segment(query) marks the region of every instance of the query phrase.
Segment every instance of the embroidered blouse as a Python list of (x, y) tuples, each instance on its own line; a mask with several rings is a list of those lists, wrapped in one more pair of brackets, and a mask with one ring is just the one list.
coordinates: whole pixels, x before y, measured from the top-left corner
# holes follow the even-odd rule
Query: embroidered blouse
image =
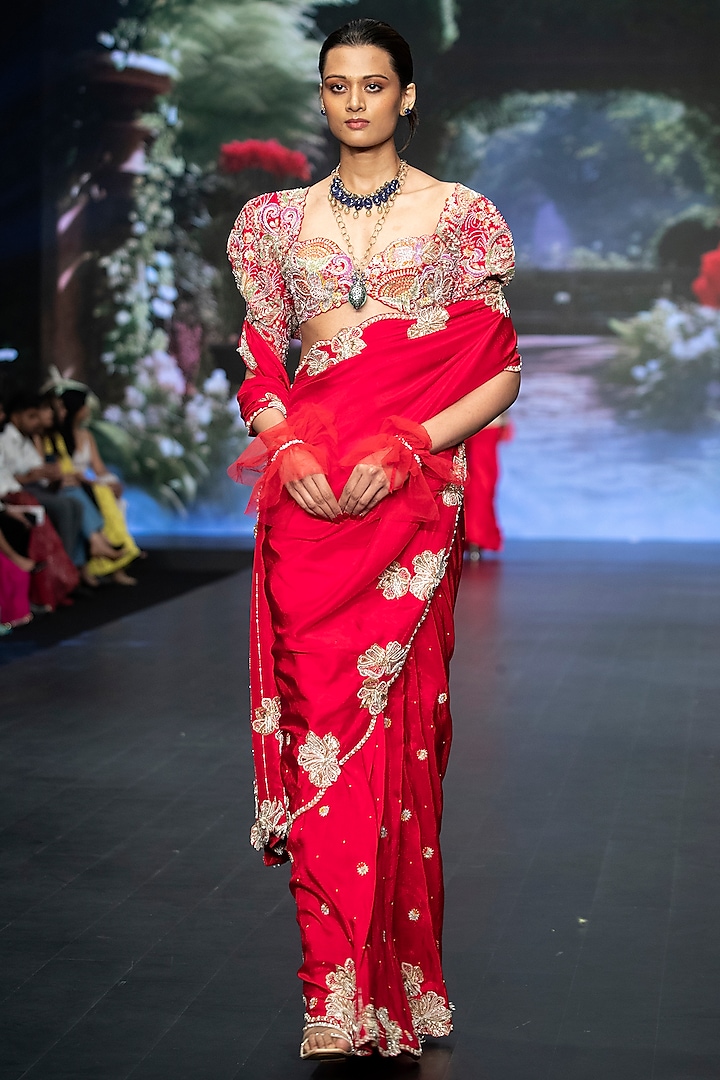
[[(442, 329), (448, 320), (447, 305), (460, 300), (480, 299), (494, 309), (508, 313), (502, 288), (514, 275), (514, 250), (511, 234), (502, 215), (490, 200), (458, 183), (445, 203), (434, 233), (396, 239), (371, 258), (365, 269), (366, 292), (398, 315), (411, 320), (407, 337), (419, 337)], [(228, 254), (237, 284), (247, 304), (247, 319), (283, 359), (291, 337), (303, 323), (346, 302), (352, 283), (352, 263), (348, 254), (334, 241), (324, 237), (299, 240), (308, 189), (293, 189), (264, 194), (249, 201), (240, 213), (228, 241)], [(242, 335), (239, 351), (250, 371), (257, 367)]]

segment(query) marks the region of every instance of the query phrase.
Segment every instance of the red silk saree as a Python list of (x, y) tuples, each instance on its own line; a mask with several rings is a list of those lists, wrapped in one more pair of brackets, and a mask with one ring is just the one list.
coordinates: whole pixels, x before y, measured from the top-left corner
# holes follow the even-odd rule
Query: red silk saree
[[(463, 447), (439, 453), (415, 452), (408, 482), (363, 518), (342, 516), (332, 523), (309, 516), (290, 498), (277, 477), (278, 454), (264, 455), (258, 439), (229, 471), (244, 482), (257, 475), (258, 526), (253, 577), (250, 676), (257, 815), (250, 839), (269, 865), (289, 859), (304, 957), (301, 969), (307, 1023), (339, 1027), (356, 1053), (419, 1054), (421, 1039), (451, 1031), (451, 1011), (441, 969), (443, 886), (439, 839), (444, 774), (451, 741), (447, 670), (453, 649), (453, 609), (462, 560)], [(355, 464), (386, 431), (427, 420), (503, 370), (519, 370), (516, 340), (501, 288), (512, 272), (512, 243), (504, 221), (489, 201), (459, 186), (448, 200), (435, 234), (395, 242), (372, 259), (367, 269), (368, 291), (391, 310), (309, 348), (291, 386), (283, 363), (288, 337), (298, 323), (345, 302), (352, 279), (348, 256), (326, 238), (299, 242), (305, 192), (282, 192), (260, 197), (245, 207), (229, 240), (230, 260), (249, 309), (239, 348), (250, 372), (237, 397), (248, 425), (269, 404), (285, 413), (293, 439), (311, 445), (338, 497)]]

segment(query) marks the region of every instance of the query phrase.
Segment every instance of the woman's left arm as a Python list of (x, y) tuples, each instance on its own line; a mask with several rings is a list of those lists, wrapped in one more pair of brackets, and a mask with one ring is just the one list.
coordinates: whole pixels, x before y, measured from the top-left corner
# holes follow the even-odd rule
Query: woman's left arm
[(90, 455), (90, 463), (98, 483), (104, 484), (110, 488), (118, 498), (122, 493), (122, 485), (117, 476), (108, 470), (99, 452), (96, 441), (93, 435), (90, 431), (85, 431), (85, 436), (88, 440)]
[(431, 451), (436, 453), (456, 446), (489, 424), (509, 408), (517, 398), (520, 387), (520, 373), (504, 370), (441, 412), (422, 423), (432, 442)]

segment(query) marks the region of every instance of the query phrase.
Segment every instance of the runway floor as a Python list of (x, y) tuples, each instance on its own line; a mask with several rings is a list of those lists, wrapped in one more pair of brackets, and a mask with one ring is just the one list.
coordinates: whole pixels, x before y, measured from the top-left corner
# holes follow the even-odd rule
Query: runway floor
[(298, 941), (285, 869), (268, 871), (246, 842), (251, 813), (249, 743), (245, 713), (247, 572), (234, 575), (3, 667), (0, 671), (1, 846), (0, 1070), (3, 1080), (278, 1080), (407, 1076), (433, 1080), (716, 1080), (720, 1073), (720, 791), (720, 560), (713, 548), (529, 544), (512, 545), (504, 563), (469, 568), (461, 590), (452, 692), (456, 731), (448, 781), (444, 841), (447, 888), (445, 966), (457, 1027), (450, 1039), (429, 1044), (419, 1067), (370, 1059), (317, 1067), (296, 1059), (302, 1012), (298, 980)]

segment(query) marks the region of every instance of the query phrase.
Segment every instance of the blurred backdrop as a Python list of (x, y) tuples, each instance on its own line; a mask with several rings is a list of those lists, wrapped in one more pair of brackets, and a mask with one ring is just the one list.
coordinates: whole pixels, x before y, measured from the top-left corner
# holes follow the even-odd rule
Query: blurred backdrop
[(243, 371), (235, 349), (244, 311), (225, 259), (225, 238), (243, 202), (262, 191), (305, 184), (324, 176), (336, 161), (316, 101), (318, 44), (327, 32), (353, 16), (383, 17), (405, 34), (414, 50), (421, 126), (407, 156), (418, 167), (482, 191), (500, 206), (515, 234), (519, 271), (508, 292), (525, 360), (523, 392), (513, 411), (514, 440), (503, 445), (499, 514), (509, 537), (720, 540), (720, 97), (716, 73), (720, 36), (720, 7), (712, 0), (610, 0), (589, 6), (560, 0), (403, 0), (303, 3), (296, 0), (77, 0), (71, 5), (47, 1), (22, 8), (4, 37), (2, 79), (7, 151), (0, 167), (0, 386), (41, 386), (53, 370), (91, 385), (99, 401), (93, 425), (104, 456), (128, 483), (131, 526), (137, 533), (251, 535), (251, 522), (243, 515), (244, 495), (224, 475), (245, 440), (233, 399)]

